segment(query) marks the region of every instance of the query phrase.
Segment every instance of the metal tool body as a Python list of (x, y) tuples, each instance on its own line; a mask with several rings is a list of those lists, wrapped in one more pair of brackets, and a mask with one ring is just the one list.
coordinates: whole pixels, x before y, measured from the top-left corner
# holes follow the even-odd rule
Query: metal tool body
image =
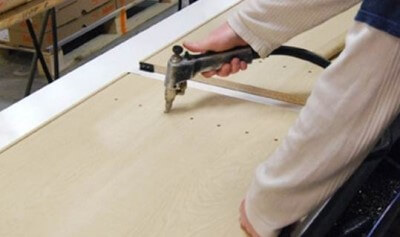
[[(206, 71), (215, 70), (219, 69), (224, 63), (230, 63), (233, 58), (237, 58), (249, 64), (255, 59), (260, 58), (260, 56), (249, 46), (238, 47), (224, 52), (206, 52), (208, 53), (194, 55), (186, 52), (182, 55), (184, 49), (180, 46), (173, 46), (173, 53), (174, 53), (168, 62), (167, 71), (165, 82), (165, 99), (166, 103), (165, 108), (165, 113), (167, 113), (171, 110), (173, 101), (177, 95), (183, 95), (187, 86), (187, 81), (194, 77), (198, 73)], [(288, 46), (282, 46), (272, 52), (270, 55), (286, 55), (302, 59), (313, 63), (326, 68), (330, 63), (329, 61), (307, 50)]]
[(197, 73), (207, 71), (219, 69), (224, 63), (230, 63), (234, 57), (251, 64), (252, 60), (260, 57), (256, 52), (249, 47), (239, 47), (228, 51), (216, 53), (217, 52), (210, 52), (202, 54), (194, 55), (187, 52), (183, 55), (183, 48), (180, 46), (174, 46), (173, 49), (174, 54), (170, 59), (168, 63), (165, 85), (165, 95), (166, 105), (165, 112), (168, 113), (172, 107), (172, 103), (177, 95), (183, 95), (187, 86), (186, 81), (194, 77)]

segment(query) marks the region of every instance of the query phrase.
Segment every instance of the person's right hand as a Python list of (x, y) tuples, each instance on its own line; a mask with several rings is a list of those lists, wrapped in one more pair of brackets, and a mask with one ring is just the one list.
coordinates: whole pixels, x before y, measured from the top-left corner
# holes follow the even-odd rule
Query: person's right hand
[[(219, 52), (228, 50), (240, 46), (244, 46), (248, 44), (239, 36), (238, 36), (228, 24), (229, 23), (225, 23), (210, 33), (209, 36), (202, 40), (197, 42), (183, 42), (184, 47), (193, 52), (204, 53), (208, 51), (212, 51)], [(238, 71), (247, 69), (247, 64), (243, 61), (241, 61), (237, 58), (233, 58), (230, 64), (225, 64), (218, 70), (205, 72), (201, 73), (208, 78), (217, 75), (223, 77), (229, 76), (231, 74), (237, 73)]]

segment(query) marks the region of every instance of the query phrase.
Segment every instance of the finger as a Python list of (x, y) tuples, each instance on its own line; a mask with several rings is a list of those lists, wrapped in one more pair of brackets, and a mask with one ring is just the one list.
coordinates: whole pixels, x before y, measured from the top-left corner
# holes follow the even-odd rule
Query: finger
[(240, 69), (240, 60), (237, 58), (233, 58), (235, 59), (232, 59), (231, 63), (231, 67), (232, 71), (231, 72), (232, 74), (237, 73)]
[(253, 237), (253, 235), (254, 234), (250, 233), (250, 231), (246, 228), (247, 227), (242, 224), (241, 225), (241, 229), (245, 232), (246, 236)]
[(196, 42), (183, 42), (183, 46), (187, 49), (193, 52), (196, 52), (203, 53), (209, 50), (210, 50), (210, 41), (207, 37), (206, 39)]
[(243, 61), (241, 61), (240, 64), (240, 69), (242, 70), (246, 70), (247, 68), (247, 63)]
[(246, 219), (245, 208), (244, 204), (245, 206), (245, 201), (243, 200), (240, 205), (239, 209), (240, 215), (239, 220), (242, 228), (245, 228), (246, 227), (245, 223), (246, 225)]
[(245, 207), (245, 199), (243, 199), (240, 205), (240, 208), (239, 209), (241, 213), (244, 213)]
[(245, 201), (244, 199), (241, 203), (239, 210), (240, 210), (240, 223), (242, 228), (247, 232), (249, 232), (247, 216), (246, 217), (245, 206)]
[(217, 75), (222, 77), (226, 77), (230, 75), (231, 71), (231, 65), (229, 64), (225, 64), (217, 71)]
[(250, 231), (248, 228), (248, 233), (249, 233), (251, 237), (260, 237), (256, 231), (251, 227)]
[(241, 220), (242, 218), (241, 224), (241, 228), (251, 236), (254, 237), (259, 237), (258, 233), (255, 231), (253, 227), (249, 222), (247, 218), (248, 217), (242, 217)]
[(217, 72), (215, 70), (211, 71), (203, 72), (202, 75), (207, 78), (209, 78), (215, 75), (216, 75)]

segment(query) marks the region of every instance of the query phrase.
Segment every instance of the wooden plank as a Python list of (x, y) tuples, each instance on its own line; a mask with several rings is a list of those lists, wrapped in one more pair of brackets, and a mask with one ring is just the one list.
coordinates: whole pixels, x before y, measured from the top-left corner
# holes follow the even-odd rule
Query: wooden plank
[(5, 0), (0, 0), (0, 13), (2, 13), (11, 9), (17, 7), (26, 3), (30, 1), (31, 0), (15, 0), (11, 1)]
[(142, 12), (132, 17), (127, 19), (127, 30), (129, 31), (134, 29), (152, 18), (153, 18), (165, 11), (166, 11), (171, 8), (177, 6), (178, 2), (178, 0), (171, 0), (166, 2), (162, 1), (153, 6), (146, 9)]
[(168, 10), (173, 7), (177, 6), (179, 0), (161, 1), (128, 18), (127, 13), (129, 9), (138, 5), (145, 0), (140, 0), (129, 4), (126, 6), (118, 9), (119, 13), (117, 17), (115, 18), (110, 26), (109, 32), (115, 33), (121, 35), (126, 33), (135, 29), (144, 23), (150, 20), (160, 14)]
[(231, 81), (218, 78), (204, 78), (200, 76), (196, 76), (193, 80), (199, 82), (207, 84), (211, 84), (211, 85), (236, 91), (244, 92), (250, 94), (273, 99), (293, 104), (300, 105), (305, 105), (306, 101), (308, 97), (308, 94), (285, 93), (268, 89), (255, 86), (241, 83), (237, 83), (236, 81)]
[(65, 0), (32, 0), (32, 1), (20, 6), (0, 14), (0, 30), (3, 29), (9, 28), (11, 26), (30, 18), (63, 2)]
[(128, 75), (116, 81), (108, 87), (89, 98), (24, 139), (0, 153), (0, 189), (2, 193), (0, 197), (0, 236), (181, 236), (245, 236), (238, 224), (238, 207), (252, 176), (256, 165), (265, 159), (278, 145), (297, 115), (294, 111), (240, 100), (189, 88), (186, 96), (177, 99), (170, 114), (164, 114), (163, 82), (134, 75)]
[[(231, 76), (227, 78), (214, 77), (220, 80), (217, 85), (232, 89), (238, 88), (243, 91), (254, 94), (255, 91), (261, 92), (263, 96), (286, 101), (288, 97), (290, 102), (304, 104), (312, 88), (317, 77), (323, 71), (319, 67), (296, 59), (283, 56), (272, 56), (264, 60), (258, 60), (249, 66), (248, 70)], [(290, 40), (287, 45), (295, 46), (305, 48), (317, 53), (327, 58), (335, 56), (341, 51), (344, 46), (344, 42), (347, 31), (352, 24), (354, 16), (359, 6), (357, 5), (349, 10), (333, 18), (319, 26), (304, 33)], [(161, 73), (165, 73), (167, 61), (172, 54), (171, 50), (173, 45), (180, 44), (184, 41), (195, 41), (207, 36), (212, 28), (215, 28), (225, 21), (228, 15), (240, 8), (240, 4), (226, 12), (204, 24), (200, 27), (173, 42), (154, 54), (141, 61), (155, 66), (155, 71)], [(218, 80), (204, 80), (200, 75), (194, 79), (200, 81), (210, 84), (214, 84)], [(254, 89), (247, 90), (249, 87)]]

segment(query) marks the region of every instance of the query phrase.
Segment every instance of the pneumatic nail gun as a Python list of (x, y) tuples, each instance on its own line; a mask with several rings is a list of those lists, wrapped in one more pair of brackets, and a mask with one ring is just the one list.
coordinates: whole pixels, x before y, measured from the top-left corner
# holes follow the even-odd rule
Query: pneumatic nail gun
[[(255, 59), (260, 58), (259, 54), (253, 50), (250, 46), (244, 46), (221, 52), (207, 52), (203, 54), (191, 54), (188, 52), (183, 53), (183, 48), (180, 46), (173, 46), (173, 54), (168, 62), (167, 71), (165, 82), (165, 113), (167, 113), (171, 110), (173, 102), (175, 99), (176, 95), (184, 95), (187, 85), (187, 81), (193, 78), (197, 73), (219, 69), (224, 63), (230, 63), (233, 58), (236, 58), (249, 64)], [(304, 49), (287, 46), (282, 46), (272, 51), (270, 55), (286, 55), (291, 56), (305, 60), (325, 68), (331, 63), (322, 57)]]

